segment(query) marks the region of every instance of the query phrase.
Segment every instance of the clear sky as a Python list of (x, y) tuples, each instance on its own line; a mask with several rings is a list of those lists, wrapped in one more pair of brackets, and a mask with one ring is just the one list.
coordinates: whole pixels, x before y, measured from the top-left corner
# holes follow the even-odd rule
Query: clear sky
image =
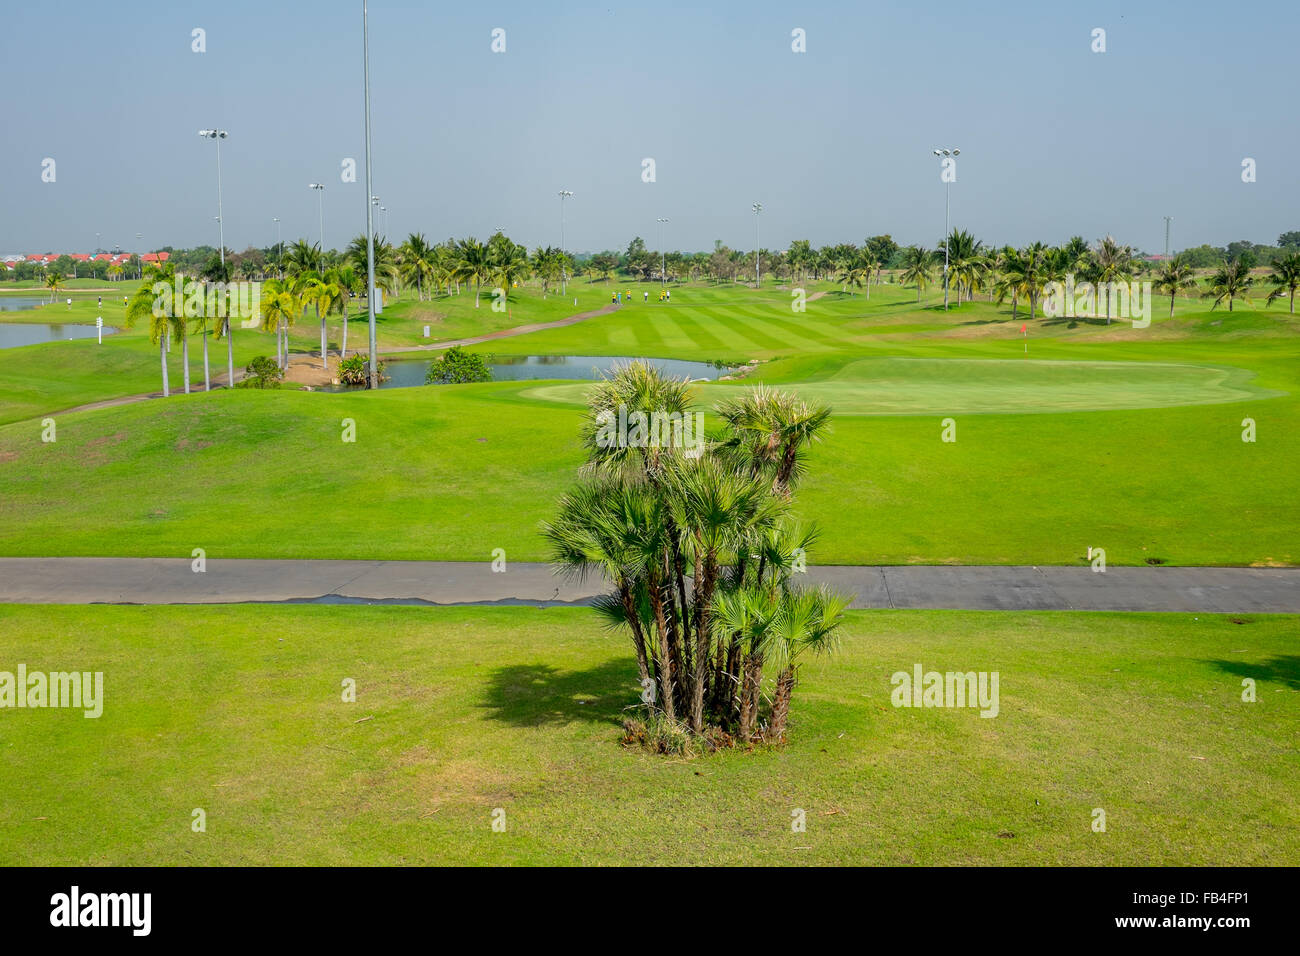
[[(388, 236), (486, 236), (499, 226), (526, 245), (560, 244), (559, 189), (568, 189), (565, 245), (575, 252), (624, 247), (638, 233), (655, 249), (658, 216), (670, 217), (666, 245), (673, 248), (754, 247), (753, 200), (763, 202), (761, 245), (776, 248), (803, 237), (818, 245), (888, 232), (901, 242), (937, 243), (944, 229), (944, 196), (934, 146), (961, 148), (951, 222), (997, 244), (1106, 235), (1156, 253), (1164, 247), (1163, 216), (1172, 215), (1174, 248), (1244, 239), (1265, 243), (1300, 225), (1300, 125), (1294, 55), (1300, 12), (1297, 0), (1232, 3), (1172, 0), (846, 2), (446, 3), (375, 0), (370, 5), (375, 192), (388, 208)], [(217, 242), (215, 145), (195, 135), (202, 126), (228, 129), (222, 148), (225, 242), (232, 249), (273, 244), (278, 215), (285, 240), (319, 237), (316, 196), (306, 184), (324, 182), (325, 245), (338, 248), (364, 229), (361, 0), (110, 3), (73, 0), (56, 7), (6, 2), (0, 44), (4, 136), (0, 150), (0, 252), (90, 251), (96, 240), (130, 250)], [(357, 159), (358, 183), (341, 182), (341, 162)], [(192, 53), (192, 29), (206, 30), (206, 53)], [(1242, 160), (1257, 162), (1257, 182), (1242, 183)], [(492, 29), (505, 29), (505, 53), (492, 53)], [(1106, 29), (1106, 53), (1091, 52), (1096, 27)], [(806, 53), (790, 49), (795, 28), (806, 31)], [(644, 158), (655, 160), (655, 183), (641, 181)], [(55, 182), (41, 181), (45, 158), (55, 159)]]

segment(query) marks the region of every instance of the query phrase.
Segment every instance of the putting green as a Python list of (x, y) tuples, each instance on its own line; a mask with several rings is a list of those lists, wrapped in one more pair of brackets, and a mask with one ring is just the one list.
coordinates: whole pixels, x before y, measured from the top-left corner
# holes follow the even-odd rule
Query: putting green
[[(851, 361), (825, 381), (781, 384), (808, 400), (830, 405), (837, 414), (880, 415), (1039, 413), (1158, 408), (1227, 403), (1283, 395), (1252, 384), (1256, 374), (1244, 369), (1219, 366), (1135, 362), (951, 359), (883, 357)], [(588, 383), (537, 386), (520, 393), (534, 399), (571, 404), (582, 404)], [(709, 384), (697, 387), (696, 400), (708, 405), (726, 397), (734, 386)]]

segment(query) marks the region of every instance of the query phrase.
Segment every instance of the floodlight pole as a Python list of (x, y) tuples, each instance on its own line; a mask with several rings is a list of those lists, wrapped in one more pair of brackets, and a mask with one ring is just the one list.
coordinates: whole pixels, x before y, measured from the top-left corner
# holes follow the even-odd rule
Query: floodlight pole
[(660, 225), (659, 232), (661, 251), (661, 287), (666, 287), (666, 251), (663, 240), (664, 232), (664, 224), (669, 222), (670, 220), (666, 218), (658, 218), (657, 221)]
[(1165, 227), (1165, 259), (1168, 260), (1170, 253), (1170, 226), (1172, 219), (1169, 215), (1164, 217)]
[(367, 293), (369, 348), (369, 388), (378, 389), (376, 322), (374, 306), (374, 243), (371, 196), (372, 192), (371, 145), (370, 81), (368, 59), (368, 11), (367, 0), (363, 0), (363, 53), (366, 189), (365, 193), (367, 225), (367, 272), (368, 278)]
[[(224, 285), (227, 279), (224, 260), (224, 219), (222, 199), (222, 176), (220, 142), (228, 136), (228, 131), (213, 128), (199, 131), (200, 136), (216, 140), (218, 183), (218, 214), (217, 219), (219, 226), (219, 258), (221, 270), (221, 281)], [(232, 329), (228, 313), (225, 317), (225, 328), (228, 350), (228, 388), (234, 388), (233, 350)], [(207, 333), (205, 324), (205, 343)]]
[(760, 254), (759, 250), (760, 242), (760, 214), (763, 208), (762, 203), (756, 202), (752, 204), (752, 208), (755, 214), (756, 242), (755, 258), (756, 280), (756, 289), (761, 288), (760, 264)]
[(561, 250), (562, 276), (562, 295), (566, 295), (567, 285), (567, 262), (565, 256), (564, 201), (573, 195), (572, 191), (562, 190), (558, 193), (561, 203)]

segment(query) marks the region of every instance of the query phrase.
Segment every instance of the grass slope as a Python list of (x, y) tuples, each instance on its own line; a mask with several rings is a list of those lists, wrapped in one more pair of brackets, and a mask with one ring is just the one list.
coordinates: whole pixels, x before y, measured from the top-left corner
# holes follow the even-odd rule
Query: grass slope
[[(869, 864), (1294, 865), (1300, 862), (1300, 698), (1291, 619), (1061, 613), (853, 612), (840, 657), (804, 667), (788, 747), (675, 762), (618, 746), (620, 713), (636, 702), (635, 669), (625, 643), (581, 609), (440, 609), (288, 606), (163, 608), (0, 606), (0, 669), (79, 669), (104, 672), (105, 713), (95, 721), (68, 710), (7, 710), (0, 725), (0, 859), (9, 865), (272, 864)], [(976, 711), (890, 707), (890, 675), (917, 663), (928, 669), (1000, 672), (1000, 714), (985, 720)], [(206, 810), (207, 833), (190, 832), (192, 809)], [(793, 809), (807, 811), (807, 833), (790, 832)], [(357, 703), (340, 701), (343, 679), (357, 681)], [(1242, 703), (1242, 681), (1256, 679), (1258, 702)], [(491, 832), (492, 809), (506, 810), (507, 832)], [(1094, 807), (1106, 810), (1106, 833), (1091, 832)]]

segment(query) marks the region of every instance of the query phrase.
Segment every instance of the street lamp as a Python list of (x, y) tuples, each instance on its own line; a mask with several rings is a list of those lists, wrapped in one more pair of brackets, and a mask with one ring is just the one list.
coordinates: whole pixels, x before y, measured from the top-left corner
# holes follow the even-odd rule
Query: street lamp
[[(224, 259), (224, 221), (222, 203), (222, 185), (220, 141), (228, 137), (228, 131), (213, 128), (198, 130), (198, 136), (216, 141), (218, 192), (218, 214), (217, 218), (219, 229), (219, 259), (221, 267), (221, 278), (224, 283), (226, 278)], [(227, 315), (224, 320), (228, 351), (228, 388), (234, 388), (233, 346), (229, 316)]]
[(282, 250), (280, 218), (274, 216), (272, 221), (276, 224), (277, 236), (277, 271), (281, 278), (283, 277), (282, 262)]
[[(371, 196), (371, 204), (377, 212), (380, 206), (380, 197), (376, 196)], [(381, 235), (382, 225), (378, 217), (376, 214), (375, 219), (377, 230), (376, 235)]]
[(756, 273), (756, 289), (761, 287), (759, 241), (759, 224), (760, 220), (759, 215), (764, 207), (759, 201), (752, 204), (752, 209), (755, 215), (756, 239), (755, 259)]
[(658, 218), (657, 221), (660, 225), (659, 234), (661, 250), (661, 287), (666, 285), (666, 253), (663, 238), (663, 226), (671, 220), (664, 218)]
[[(949, 298), (949, 189), (951, 183), (951, 179), (945, 177), (945, 223), (944, 246), (945, 257), (944, 268), (944, 309), (948, 310)], [(960, 154), (960, 149), (935, 148), (932, 153), (937, 157), (950, 157), (954, 158)]]
[(564, 221), (564, 201), (573, 196), (573, 191), (561, 190), (558, 194), (561, 206), (561, 244), (562, 280), (562, 295), (564, 295), (567, 285), (567, 262), (565, 258)]
[(309, 188), (317, 191), (318, 199), (318, 208), (320, 220), (320, 249), (323, 256), (324, 253), (323, 208), (323, 196), (324, 184), (318, 183), (310, 183)]

